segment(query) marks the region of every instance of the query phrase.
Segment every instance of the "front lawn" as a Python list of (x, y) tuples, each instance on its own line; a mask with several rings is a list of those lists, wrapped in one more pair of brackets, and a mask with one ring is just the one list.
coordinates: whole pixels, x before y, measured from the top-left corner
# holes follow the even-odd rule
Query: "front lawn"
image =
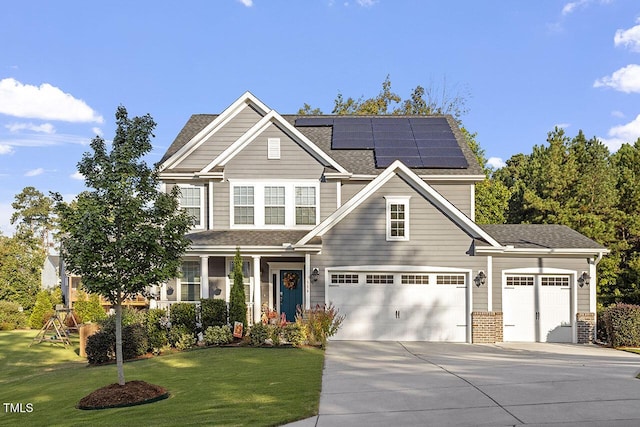
[(31, 402), (34, 411), (19, 413), (8, 411), (6, 405), (0, 408), (0, 425), (58, 426), (67, 425), (129, 425), (146, 426), (209, 425), (224, 426), (259, 425), (279, 425), (317, 414), (319, 401), (323, 360), (323, 351), (315, 349), (272, 348), (211, 348), (195, 350), (125, 363), (126, 380), (142, 380), (168, 388), (171, 395), (168, 399), (147, 405), (94, 411), (84, 411), (74, 408), (80, 399), (100, 387), (117, 382), (116, 365), (91, 367), (73, 351), (78, 348), (64, 348), (61, 344), (43, 343), (28, 347), (37, 331), (22, 331), (0, 332), (0, 402), (26, 405)]

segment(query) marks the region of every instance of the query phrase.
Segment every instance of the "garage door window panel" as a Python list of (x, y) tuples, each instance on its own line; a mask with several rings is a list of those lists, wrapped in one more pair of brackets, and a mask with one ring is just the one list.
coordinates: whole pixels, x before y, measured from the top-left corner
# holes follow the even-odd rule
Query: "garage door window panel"
[(403, 274), (401, 277), (401, 283), (404, 284), (421, 284), (425, 285), (429, 284), (429, 275), (423, 274)]
[(465, 285), (465, 275), (437, 275), (436, 280), (436, 284), (441, 285)]
[(358, 284), (359, 282), (359, 275), (357, 274), (337, 273), (331, 275), (331, 283), (334, 284)]
[(394, 282), (394, 275), (390, 274), (367, 274), (366, 277), (366, 283), (369, 284), (393, 284)]

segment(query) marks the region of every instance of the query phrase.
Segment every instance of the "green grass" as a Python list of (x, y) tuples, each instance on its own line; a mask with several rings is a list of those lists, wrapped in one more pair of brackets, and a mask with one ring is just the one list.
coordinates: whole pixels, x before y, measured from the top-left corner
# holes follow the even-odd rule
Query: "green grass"
[(117, 374), (115, 365), (91, 367), (77, 355), (77, 339), (71, 348), (64, 348), (62, 344), (42, 343), (27, 347), (38, 331), (2, 331), (0, 335), (0, 403), (32, 403), (32, 413), (9, 413), (0, 405), (0, 425), (49, 426), (83, 425), (100, 426), (120, 425), (153, 426), (203, 425), (232, 426), (252, 425), (261, 426), (279, 425), (317, 414), (319, 401), (324, 353), (316, 349), (271, 348), (210, 348), (170, 354), (154, 358), (125, 363), (126, 380), (142, 380), (168, 388), (171, 396), (167, 399), (147, 405), (92, 411), (80, 411), (74, 407), (82, 397), (103, 386), (117, 382)]

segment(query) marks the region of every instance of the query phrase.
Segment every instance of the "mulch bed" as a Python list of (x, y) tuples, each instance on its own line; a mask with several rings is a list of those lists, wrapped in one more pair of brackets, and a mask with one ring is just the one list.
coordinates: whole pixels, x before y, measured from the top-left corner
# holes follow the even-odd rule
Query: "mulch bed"
[(111, 384), (95, 391), (81, 399), (77, 407), (79, 409), (103, 409), (138, 405), (155, 402), (168, 397), (170, 395), (164, 387), (137, 380), (127, 382), (122, 386), (118, 384)]

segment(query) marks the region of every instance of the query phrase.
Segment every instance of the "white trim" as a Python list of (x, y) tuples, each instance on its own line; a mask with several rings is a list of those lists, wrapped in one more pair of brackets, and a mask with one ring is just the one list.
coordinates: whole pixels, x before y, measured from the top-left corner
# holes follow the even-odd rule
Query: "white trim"
[[(411, 196), (384, 196), (386, 203), (386, 241), (410, 241), (410, 200)], [(393, 221), (391, 218), (391, 205), (400, 205), (404, 206), (404, 217), (401, 221), (403, 222), (403, 236), (392, 236), (392, 229), (391, 225)]]
[(252, 257), (253, 261), (253, 280), (254, 284), (253, 289), (253, 323), (258, 323), (261, 319), (261, 309), (262, 305), (261, 298), (261, 285), (260, 264), (261, 258), (259, 255), (255, 255)]
[[(184, 188), (195, 188), (199, 190), (200, 206), (200, 216), (199, 220), (200, 224), (192, 226), (192, 230), (202, 230), (206, 229), (206, 218), (205, 211), (206, 213), (205, 204), (205, 199), (204, 184), (177, 183), (176, 186), (181, 189)], [(180, 204), (180, 198), (179, 200), (179, 206)], [(192, 206), (186, 206), (189, 207), (194, 207)]]
[(486, 265), (487, 270), (486, 274), (487, 298), (487, 311), (492, 313), (493, 309), (493, 285), (492, 281), (493, 273), (493, 260), (491, 256), (487, 256), (487, 267)]
[(208, 229), (213, 229), (215, 225), (214, 222), (214, 213), (213, 215), (214, 207), (214, 196), (213, 185), (214, 181), (209, 179), (208, 184), (208, 220), (209, 218), (207, 230)]
[(470, 219), (475, 222), (475, 184), (471, 184), (470, 187)]
[(309, 242), (313, 237), (322, 236), (348, 215), (393, 177), (398, 175), (412, 183), (411, 187), (415, 189), (419, 194), (433, 204), (461, 229), (472, 238), (481, 238), (497, 249), (504, 249), (501, 245), (450, 202), (420, 178), (400, 161), (395, 161), (377, 177), (332, 214), (299, 241), (296, 245), (301, 246)]
[(342, 203), (342, 183), (341, 181), (337, 181), (336, 184), (336, 209), (341, 207)]
[(200, 284), (201, 288), (200, 291), (200, 295), (201, 299), (209, 298), (209, 286), (208, 263), (208, 256), (200, 256), (201, 265), (200, 270)]
[[(274, 307), (279, 314), (281, 312), (280, 301), (280, 270), (301, 270), (305, 275), (305, 263), (299, 262), (276, 262), (268, 262), (267, 264), (269, 267), (269, 278), (270, 288), (272, 288), (273, 284), (271, 281), (273, 274), (276, 274), (276, 287), (278, 294), (273, 296), (272, 307)], [(303, 304), (307, 307), (308, 303), (310, 307), (309, 301), (306, 297), (306, 292), (303, 291)]]
[(322, 160), (325, 165), (329, 165), (340, 172), (348, 174), (346, 170), (287, 121), (282, 118), (277, 112), (271, 110), (259, 121), (211, 162), (202, 169), (199, 173), (207, 173), (216, 166), (223, 166), (240, 152), (245, 147), (254, 140), (269, 127), (273, 124), (277, 126), (291, 137), (295, 141), (302, 146), (313, 155), (318, 160)]
[(191, 154), (201, 145), (242, 111), (246, 106), (252, 106), (264, 115), (269, 113), (272, 110), (268, 107), (252, 94), (247, 91), (233, 103), (228, 107), (210, 123), (168, 159), (160, 165), (159, 169), (162, 170), (175, 167)]
[(304, 305), (306, 310), (309, 310), (311, 307), (310, 303), (311, 273), (311, 258), (309, 253), (305, 253), (305, 261), (304, 272), (305, 278), (304, 282), (305, 286), (304, 293)]
[(511, 246), (498, 247), (476, 246), (475, 247), (474, 251), (476, 255), (492, 255), (496, 256), (500, 255), (515, 256), (532, 256), (537, 257), (546, 255), (567, 256), (590, 256), (607, 254), (611, 251), (607, 249), (583, 248), (557, 248), (543, 249), (521, 248), (515, 248)]

